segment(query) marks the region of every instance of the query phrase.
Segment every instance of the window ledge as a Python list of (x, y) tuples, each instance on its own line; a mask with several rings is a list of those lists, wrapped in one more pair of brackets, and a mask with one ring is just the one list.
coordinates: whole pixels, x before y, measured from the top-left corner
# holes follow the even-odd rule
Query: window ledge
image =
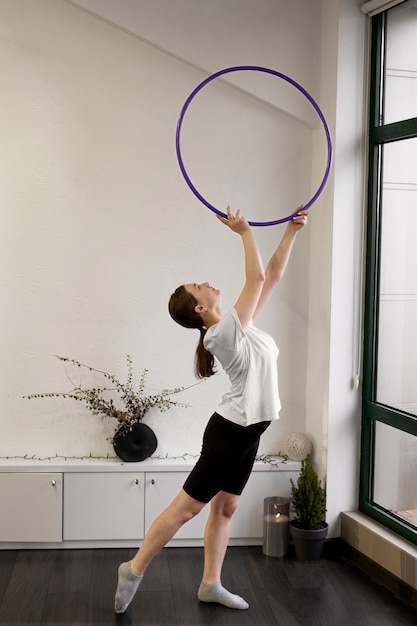
[(355, 550), (369, 559), (413, 589), (417, 591), (417, 547), (363, 514), (357, 511), (353, 512), (342, 512), (341, 517), (341, 538)]

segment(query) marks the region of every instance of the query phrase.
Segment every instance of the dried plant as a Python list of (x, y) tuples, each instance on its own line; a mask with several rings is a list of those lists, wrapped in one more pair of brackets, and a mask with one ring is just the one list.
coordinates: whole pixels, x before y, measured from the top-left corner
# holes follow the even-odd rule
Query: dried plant
[[(57, 356), (60, 361), (71, 364), (75, 367), (100, 375), (109, 382), (112, 386), (84, 388), (81, 381), (76, 385), (67, 372), (67, 376), (73, 387), (72, 391), (64, 392), (48, 392), (23, 396), (28, 399), (41, 398), (59, 398), (71, 399), (85, 403), (87, 409), (94, 415), (99, 415), (104, 418), (113, 418), (119, 423), (111, 440), (113, 444), (115, 438), (130, 431), (136, 423), (141, 422), (151, 408), (157, 408), (161, 413), (173, 407), (189, 407), (190, 405), (172, 400), (171, 396), (190, 388), (201, 382), (195, 383), (187, 387), (180, 387), (172, 389), (165, 389), (158, 393), (150, 395), (144, 395), (144, 391), (148, 373), (148, 369), (144, 368), (139, 377), (137, 389), (134, 384), (133, 364), (131, 356), (127, 354), (127, 378), (126, 383), (122, 383), (113, 375), (106, 372), (84, 364), (74, 359)], [(113, 396), (117, 396), (114, 402)], [(125, 408), (119, 408), (120, 404)]]

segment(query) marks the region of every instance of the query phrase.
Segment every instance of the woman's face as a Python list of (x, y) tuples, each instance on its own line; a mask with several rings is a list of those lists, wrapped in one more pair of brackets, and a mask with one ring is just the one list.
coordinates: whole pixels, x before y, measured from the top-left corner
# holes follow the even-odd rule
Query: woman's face
[(194, 296), (198, 304), (210, 308), (214, 304), (218, 303), (220, 292), (221, 291), (213, 287), (207, 282), (199, 284), (195, 283), (184, 284), (186, 290)]

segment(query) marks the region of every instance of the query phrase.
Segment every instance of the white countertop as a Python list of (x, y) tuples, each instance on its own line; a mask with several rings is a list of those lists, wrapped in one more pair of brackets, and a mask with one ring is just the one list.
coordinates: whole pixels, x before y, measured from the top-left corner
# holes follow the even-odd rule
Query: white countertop
[[(185, 455), (178, 457), (162, 458), (152, 457), (140, 462), (127, 463), (116, 457), (105, 458), (83, 457), (72, 457), (56, 456), (48, 458), (26, 457), (18, 457), (0, 458), (0, 472), (111, 472), (151, 472), (155, 471), (162, 472), (191, 471), (199, 456)], [(282, 457), (272, 456), (261, 457), (255, 461), (253, 471), (287, 471), (298, 472), (301, 466), (300, 462), (286, 460)]]

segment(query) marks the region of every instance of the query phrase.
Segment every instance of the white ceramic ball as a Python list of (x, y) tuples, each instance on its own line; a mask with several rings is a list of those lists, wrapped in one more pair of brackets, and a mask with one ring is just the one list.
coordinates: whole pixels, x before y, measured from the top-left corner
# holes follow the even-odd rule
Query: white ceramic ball
[(303, 433), (293, 433), (288, 436), (285, 445), (285, 453), (290, 460), (297, 461), (301, 461), (305, 459), (307, 455), (311, 453), (312, 449), (312, 443), (309, 437)]

